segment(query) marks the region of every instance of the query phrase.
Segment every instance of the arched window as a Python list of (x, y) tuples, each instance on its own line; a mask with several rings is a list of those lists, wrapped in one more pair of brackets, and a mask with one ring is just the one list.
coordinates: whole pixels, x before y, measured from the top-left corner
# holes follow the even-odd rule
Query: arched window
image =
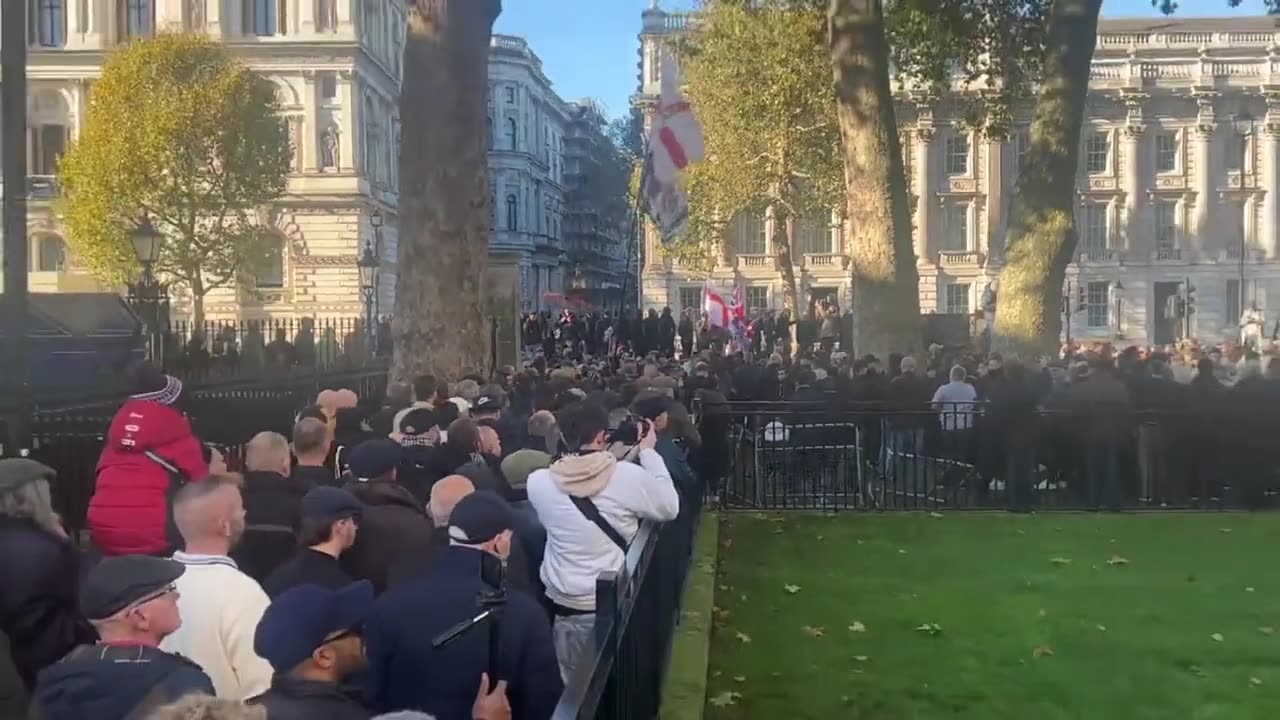
[(37, 258), (37, 271), (44, 272), (64, 272), (66, 268), (66, 247), (62, 238), (56, 235), (45, 235), (39, 239)]
[(514, 231), (518, 229), (518, 216), (519, 202), (516, 194), (508, 194), (506, 201), (506, 226), (507, 230)]
[(515, 118), (508, 118), (506, 121), (506, 149), (513, 151), (517, 151), (517, 122)]
[(284, 239), (278, 236), (273, 236), (268, 239), (261, 263), (256, 268), (254, 274), (257, 288), (279, 288), (284, 286), (284, 250), (285, 244)]
[(364, 103), (365, 129), (365, 175), (372, 182), (381, 181), (382, 175), (379, 159), (381, 155), (381, 145), (382, 141), (378, 119), (375, 109), (375, 105), (371, 97), (366, 97)]

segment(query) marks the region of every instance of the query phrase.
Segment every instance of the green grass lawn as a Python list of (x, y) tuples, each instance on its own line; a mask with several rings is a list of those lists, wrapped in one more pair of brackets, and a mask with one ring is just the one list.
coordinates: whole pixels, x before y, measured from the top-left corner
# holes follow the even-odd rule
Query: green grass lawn
[(1244, 720), (1280, 717), (1280, 514), (1011, 515), (950, 513), (899, 515), (728, 515), (720, 527), (721, 551), (707, 695), (708, 719), (799, 720), (814, 719)]

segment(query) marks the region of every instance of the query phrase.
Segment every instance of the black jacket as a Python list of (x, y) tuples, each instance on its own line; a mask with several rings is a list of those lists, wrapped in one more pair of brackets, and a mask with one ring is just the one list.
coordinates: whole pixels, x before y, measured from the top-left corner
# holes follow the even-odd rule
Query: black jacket
[(0, 566), (5, 569), (0, 575), (0, 631), (7, 637), (14, 664), (26, 687), (31, 688), (39, 671), (56, 662), (77, 645), (93, 642), (97, 634), (78, 611), (79, 571), (79, 554), (71, 544), (38, 526), (33, 520), (0, 516)]
[(245, 702), (249, 705), (260, 705), (266, 709), (268, 720), (366, 720), (371, 716), (362, 706), (343, 693), (338, 685), (277, 674), (273, 677), (271, 689), (265, 693)]
[(300, 477), (286, 477), (274, 472), (253, 471), (245, 474), (242, 492), (245, 511), (245, 532), (241, 541), (230, 554), (241, 570), (260, 583), (278, 567), (289, 560), (297, 550), (297, 540), (301, 522), (301, 499), (310, 489), (310, 484)]
[(336, 486), (340, 485), (332, 469), (324, 466), (308, 466), (296, 465), (293, 469), (291, 476), (296, 482), (304, 483), (311, 487), (324, 485), (329, 486)]
[(339, 589), (353, 582), (351, 576), (344, 571), (337, 558), (310, 548), (302, 548), (287, 562), (276, 569), (262, 584), (264, 590), (272, 599), (292, 588), (307, 584), (313, 584), (332, 589)]
[[(473, 627), (442, 649), (432, 648), (432, 641), (439, 633), (476, 614), (476, 597), (487, 587), (480, 577), (481, 550), (453, 546), (440, 553), (429, 576), (391, 589), (378, 602), (364, 630), (370, 664), (366, 689), (370, 707), (380, 711), (399, 709), (420, 710), (440, 720), (471, 720), (471, 711), (482, 673), (487, 671), (489, 657), (487, 628)], [(547, 616), (534, 600), (521, 593), (511, 593), (502, 619), (498, 679), (508, 680), (508, 696), (514, 720), (545, 720), (551, 717), (563, 688)]]
[(33, 720), (120, 720), (148, 717), (153, 710), (191, 693), (214, 695), (213, 683), (198, 665), (180, 656), (149, 647), (133, 646), (84, 645), (77, 648), (64, 659), (40, 672), (29, 717)]
[(404, 487), (393, 481), (350, 482), (345, 487), (364, 504), (364, 511), (356, 537), (356, 542), (341, 558), (341, 566), (352, 578), (369, 580), (378, 594), (386, 589), (389, 568), (402, 556), (430, 552), (433, 524), (426, 514), (425, 507)]

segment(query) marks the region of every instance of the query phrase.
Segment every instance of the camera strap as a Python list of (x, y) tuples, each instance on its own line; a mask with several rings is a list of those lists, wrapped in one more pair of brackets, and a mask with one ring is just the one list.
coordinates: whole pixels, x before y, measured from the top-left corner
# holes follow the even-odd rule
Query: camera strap
[(589, 520), (603, 531), (605, 535), (625, 553), (628, 548), (628, 544), (622, 536), (602, 515), (599, 510), (589, 498), (569, 496), (569, 498), (576, 508)]

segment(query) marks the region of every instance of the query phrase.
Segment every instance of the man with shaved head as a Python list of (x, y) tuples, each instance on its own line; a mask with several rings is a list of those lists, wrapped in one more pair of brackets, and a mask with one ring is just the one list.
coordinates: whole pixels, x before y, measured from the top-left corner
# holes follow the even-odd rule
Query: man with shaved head
[(198, 664), (211, 679), (218, 697), (239, 700), (258, 695), (270, 688), (272, 667), (253, 652), (254, 631), (269, 602), (268, 597), (256, 581), (242, 572), (229, 554), (245, 531), (245, 512), (240, 490), (233, 476), (213, 476), (207, 479), (185, 485), (174, 497), (174, 518), (185, 542), (185, 551), (175, 553), (173, 559), (185, 566), (185, 573), (174, 583), (179, 593), (178, 607), (184, 620), (179, 630), (163, 640), (161, 649), (181, 655)]
[(459, 500), (473, 492), (475, 488), (471, 480), (461, 475), (450, 475), (435, 483), (431, 490), (429, 506), (429, 510), (435, 529), (435, 536), (444, 540), (443, 545), (447, 545), (447, 531), (450, 513)]
[[(243, 540), (231, 554), (241, 570), (260, 583), (295, 554), (301, 522), (300, 503), (311, 486), (305, 479), (292, 477), (290, 445), (284, 436), (273, 432), (261, 432), (252, 438), (246, 447), (246, 470), (242, 492), (246, 516), (246, 528)], [(319, 424), (314, 418), (304, 421)]]
[(293, 478), (309, 487), (320, 485), (338, 486), (334, 472), (326, 466), (332, 444), (333, 429), (324, 422), (314, 418), (302, 418), (295, 424), (292, 434), (292, 450), (297, 462), (291, 473)]

